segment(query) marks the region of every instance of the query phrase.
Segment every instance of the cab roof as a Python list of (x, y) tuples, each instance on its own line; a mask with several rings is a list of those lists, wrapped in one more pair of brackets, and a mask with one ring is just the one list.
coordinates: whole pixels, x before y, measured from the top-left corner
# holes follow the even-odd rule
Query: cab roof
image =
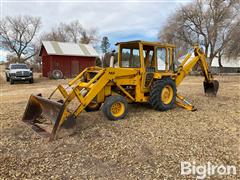
[(132, 40), (134, 41), (119, 42), (118, 41), (115, 45), (123, 44), (126, 45), (130, 44), (129, 45), (133, 44), (140, 43), (144, 45), (154, 46), (158, 46), (171, 47), (175, 48), (176, 46), (172, 44), (168, 44), (164, 43), (166, 44), (158, 42), (154, 42), (139, 40)]

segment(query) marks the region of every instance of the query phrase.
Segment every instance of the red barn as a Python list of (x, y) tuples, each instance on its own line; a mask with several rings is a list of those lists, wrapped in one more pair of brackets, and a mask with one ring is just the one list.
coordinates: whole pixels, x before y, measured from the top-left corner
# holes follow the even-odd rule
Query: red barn
[(95, 66), (96, 58), (98, 55), (96, 51), (91, 45), (83, 44), (78, 44), (61, 42), (51, 41), (43, 41), (39, 56), (43, 57), (42, 58), (42, 73), (44, 77), (53, 77), (53, 75), (57, 76), (57, 77), (61, 76), (68, 77), (74, 77), (87, 67)]

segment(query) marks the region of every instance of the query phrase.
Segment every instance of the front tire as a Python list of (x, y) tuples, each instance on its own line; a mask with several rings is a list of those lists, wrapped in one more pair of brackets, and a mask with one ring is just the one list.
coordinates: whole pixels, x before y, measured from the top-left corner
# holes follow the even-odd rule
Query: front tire
[(11, 77), (10, 79), (10, 84), (13, 85), (14, 83), (14, 81)]
[(86, 112), (91, 112), (98, 111), (100, 108), (102, 104), (103, 103), (92, 102), (94, 101), (90, 102), (86, 108), (85, 109)]
[(116, 95), (108, 97), (105, 101), (102, 109), (104, 114), (109, 120), (113, 120), (113, 121), (117, 120), (122, 119), (128, 114), (128, 103), (126, 99), (122, 96), (118, 95)]
[(33, 78), (29, 80), (29, 83), (32, 84), (34, 82)]
[(150, 94), (149, 102), (152, 107), (156, 110), (160, 111), (164, 111), (168, 110), (172, 108), (176, 99), (176, 85), (174, 81), (170, 78), (166, 78), (159, 80), (155, 81), (152, 87)]
[(6, 73), (6, 81), (9, 82), (9, 78)]

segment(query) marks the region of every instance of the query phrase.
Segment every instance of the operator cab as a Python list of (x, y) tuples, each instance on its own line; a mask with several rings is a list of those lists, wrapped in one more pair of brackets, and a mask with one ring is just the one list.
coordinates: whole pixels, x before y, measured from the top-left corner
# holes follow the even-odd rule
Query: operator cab
[(169, 76), (169, 74), (174, 73), (174, 50), (175, 46), (167, 44), (162, 44), (158, 42), (134, 41), (130, 41), (128, 42), (123, 42), (117, 43), (118, 47), (118, 66), (121, 68), (130, 68), (137, 69), (142, 72), (142, 90), (148, 92), (151, 84), (155, 76), (159, 78), (159, 77), (164, 76)]
[(162, 44), (158, 42), (133, 41), (128, 41), (130, 42), (122, 42), (115, 44), (119, 46), (118, 61), (118, 66), (122, 68), (133, 68), (142, 69), (142, 70), (147, 72), (152, 73), (159, 71), (164, 72), (174, 71), (174, 50), (175, 46), (167, 44)]

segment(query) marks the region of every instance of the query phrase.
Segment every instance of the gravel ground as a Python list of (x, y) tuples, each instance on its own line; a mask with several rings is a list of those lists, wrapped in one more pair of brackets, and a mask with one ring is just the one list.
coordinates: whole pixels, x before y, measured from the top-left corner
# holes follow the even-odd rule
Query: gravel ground
[(1, 109), (0, 114), (1, 118), (0, 125), (0, 179), (115, 179), (189, 179), (196, 178), (196, 176), (180, 176), (180, 165), (181, 161), (195, 162), (200, 165), (210, 162), (216, 165), (236, 165), (238, 174), (234, 176), (210, 176), (215, 179), (240, 179), (239, 170), (240, 166), (240, 131), (240, 123), (239, 118), (240, 110), (239, 97), (240, 77), (234, 76), (217, 77), (221, 83), (217, 98), (207, 97), (203, 94), (202, 83), (203, 77), (187, 77), (183, 84), (179, 87), (178, 92), (184, 95), (194, 103), (198, 110), (194, 112), (187, 111), (178, 107), (166, 112), (159, 112), (152, 110), (148, 105), (130, 104), (128, 116), (123, 120), (115, 122), (108, 121), (103, 115), (101, 111), (90, 113), (83, 112), (77, 120), (77, 126), (74, 135), (60, 139), (50, 143), (35, 134), (23, 124), (21, 120), (30, 93), (41, 93), (48, 96), (58, 83), (66, 83), (68, 80), (50, 80), (43, 78), (36, 78), (36, 84), (20, 84), (10, 85), (1, 78)]

